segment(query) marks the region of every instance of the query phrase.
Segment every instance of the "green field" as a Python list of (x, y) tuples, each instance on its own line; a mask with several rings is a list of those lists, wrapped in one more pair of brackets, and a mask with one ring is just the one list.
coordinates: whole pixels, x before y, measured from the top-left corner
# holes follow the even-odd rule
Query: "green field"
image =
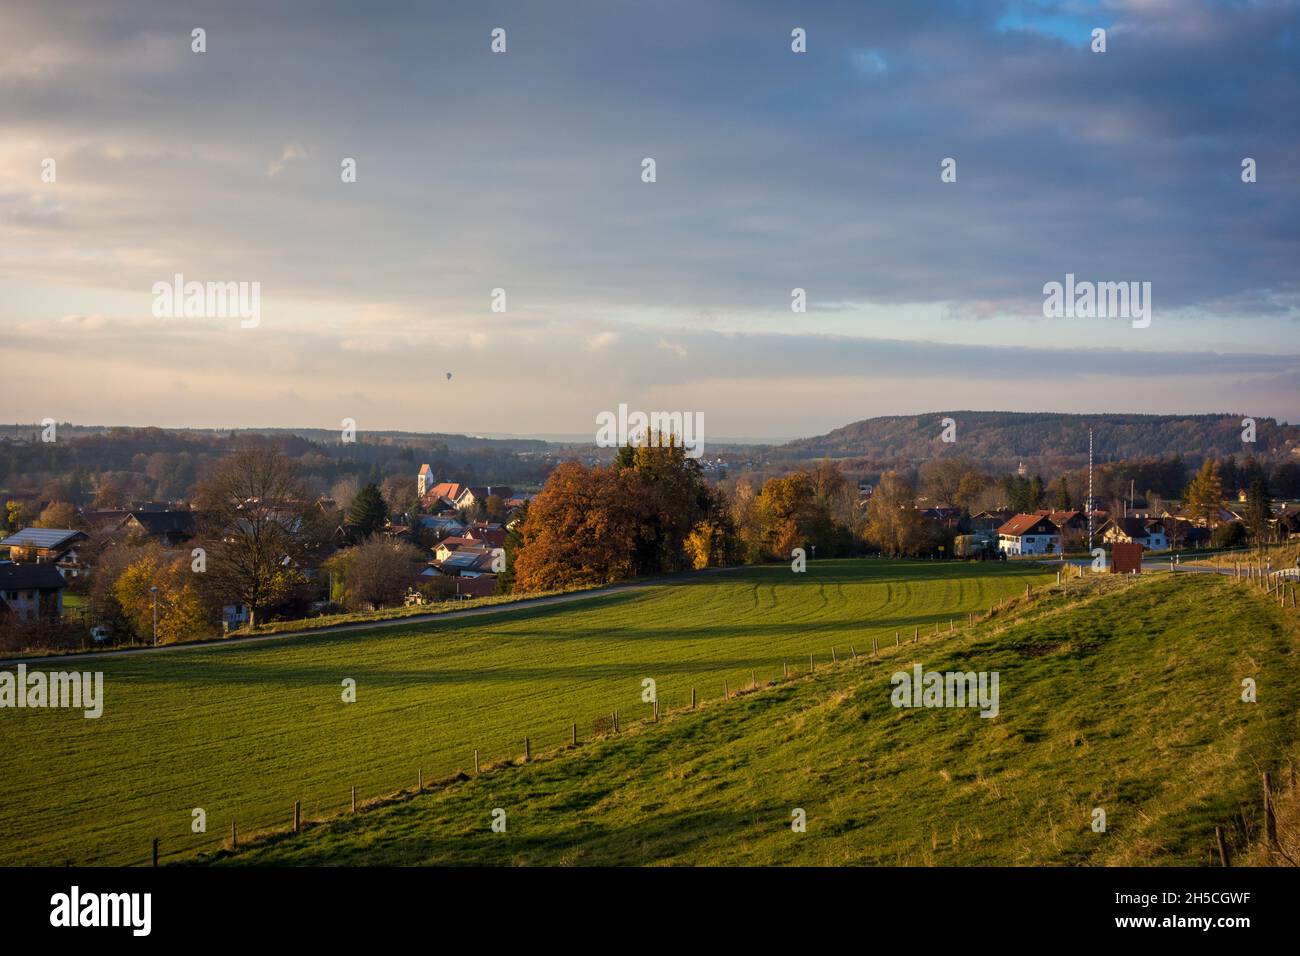
[[(732, 688), (778, 676), (786, 659), (793, 670), (806, 671), (810, 652), (824, 665), (835, 645), (840, 655), (868, 647), (873, 635), (892, 645), (895, 630), (942, 627), (1056, 576), (1042, 566), (848, 560), (812, 562), (806, 575), (775, 566), (711, 574), (548, 608), (508, 610), (486, 617), (112, 658), (75, 665), (105, 673), (105, 711), (97, 721), (61, 710), (0, 710), (0, 864), (110, 864), (147, 862), (151, 839), (160, 837), (164, 859), (218, 846), (236, 820), (242, 834), (286, 823), (296, 798), (309, 818), (342, 809), (354, 785), (362, 799), (413, 785), (421, 768), (428, 780), (471, 768), (475, 747), (485, 764), (519, 755), (526, 735), (538, 752), (566, 743), (573, 720), (588, 737), (597, 718), (617, 708), (624, 723), (646, 716), (641, 679), (654, 677), (664, 706), (682, 706), (696, 687), (702, 699), (721, 697), (724, 681)], [(206, 810), (208, 833), (191, 834), (192, 809)], [(357, 703), (341, 702), (341, 681), (357, 681)]]
[[(858, 659), (652, 724), (639, 724), (619, 735), (319, 824), (296, 836), (275, 836), (216, 860), (237, 864), (360, 865), (785, 865), (1213, 865), (1215, 825), (1224, 827), (1235, 856), (1260, 834), (1259, 772), (1284, 780), (1300, 729), (1295, 611), (1284, 612), (1218, 575), (1166, 576), (1089, 581), (1086, 597), (1044, 595), (961, 636), (888, 649), (889, 660)], [(987, 721), (968, 709), (899, 710), (891, 707), (889, 675), (917, 660), (929, 669), (996, 670), (1001, 674), (1001, 714)], [(1243, 677), (1258, 681), (1259, 703), (1240, 701)], [(808, 831), (795, 834), (790, 825), (793, 808), (805, 810)], [(507, 832), (494, 833), (489, 825), (495, 808), (506, 811)], [(1105, 833), (1092, 830), (1095, 807), (1106, 811)]]

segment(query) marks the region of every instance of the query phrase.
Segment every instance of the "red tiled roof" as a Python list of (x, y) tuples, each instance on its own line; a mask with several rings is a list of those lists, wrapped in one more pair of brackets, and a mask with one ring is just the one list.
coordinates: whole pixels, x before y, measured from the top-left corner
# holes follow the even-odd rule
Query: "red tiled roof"
[(1045, 522), (1051, 530), (1044, 533), (1055, 533), (1056, 528), (1046, 516), (1035, 514), (1017, 514), (997, 529), (997, 535), (1020, 536), (1028, 533), (1038, 525)]

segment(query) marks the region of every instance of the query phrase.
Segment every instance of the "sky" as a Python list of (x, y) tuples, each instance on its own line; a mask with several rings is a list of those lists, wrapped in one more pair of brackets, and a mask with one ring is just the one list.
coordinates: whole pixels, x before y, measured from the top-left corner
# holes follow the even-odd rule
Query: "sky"
[[(703, 413), (706, 436), (772, 438), (817, 434), (867, 416), (958, 409), (1247, 414), (1300, 422), (1300, 12), (1298, 3), (1111, 0), (1104, 2), (662, 2), (212, 3), (0, 0), (0, 420), (208, 427), (279, 426), (525, 434), (594, 432), (596, 415), (618, 407)], [(1151, 283), (1151, 324), (1113, 317), (1044, 317), (1044, 284), (1077, 281)], [(155, 284), (185, 281), (259, 283), (261, 309), (255, 326), (234, 314), (158, 315)], [(806, 31), (806, 53), (791, 50), (794, 29)], [(794, 288), (805, 290), (806, 312), (791, 311)], [(1255, 160), (1255, 182), (1242, 182), (1242, 159)], [(1094, 52), (1093, 29), (1105, 29), (1106, 52)], [(943, 160), (955, 159), (956, 181), (942, 179)]]

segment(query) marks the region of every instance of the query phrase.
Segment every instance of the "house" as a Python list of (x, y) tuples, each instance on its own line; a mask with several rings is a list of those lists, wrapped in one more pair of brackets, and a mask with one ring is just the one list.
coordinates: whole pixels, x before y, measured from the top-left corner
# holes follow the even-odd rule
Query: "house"
[(111, 531), (115, 529), (133, 512), (129, 510), (116, 509), (112, 510), (89, 510), (81, 512), (81, 518), (85, 525), (94, 531)]
[(499, 549), (488, 550), (464, 549), (453, 553), (445, 559), (432, 562), (433, 567), (442, 574), (469, 578), (494, 573), (494, 568), (498, 555), (504, 553)]
[(1055, 526), (1063, 531), (1086, 531), (1088, 522), (1086, 514), (1079, 510), (1060, 510), (1040, 509), (1034, 513), (1047, 517)]
[(1288, 540), (1300, 533), (1300, 504), (1286, 502), (1272, 505), (1269, 521), (1275, 538), (1280, 541)]
[(1209, 529), (1198, 525), (1186, 519), (1177, 517), (1166, 517), (1163, 522), (1170, 547), (1177, 548), (1188, 548), (1205, 547), (1209, 545), (1212, 537)]
[(35, 620), (41, 617), (59, 617), (62, 611), (62, 591), (67, 586), (62, 574), (53, 562), (39, 562), (22, 564), (8, 563), (0, 564), (0, 610), (15, 613), (22, 620)]
[(996, 533), (997, 529), (1013, 517), (1013, 512), (1006, 510), (985, 510), (972, 515), (970, 519), (970, 525), (972, 532), (983, 532)]
[(465, 529), (462, 533), (465, 538), (482, 543), (493, 548), (504, 548), (507, 531), (500, 523), (475, 522)]
[(1058, 528), (1047, 516), (1034, 514), (1018, 514), (1006, 522), (997, 529), (999, 549), (1009, 555), (1026, 555), (1059, 553), (1061, 544), (1061, 536)]
[(75, 577), (80, 573), (82, 566), (77, 550), (82, 543), (88, 541), (88, 535), (81, 531), (73, 529), (52, 529), (29, 527), (1, 541), (0, 548), (9, 547), (10, 559), (16, 562), (35, 562), (56, 565), (65, 575)]
[(481, 503), (485, 504), (489, 496), (496, 496), (504, 502), (514, 496), (514, 490), (508, 486), (490, 486), (483, 486), (465, 487), (461, 494), (455, 498), (457, 508), (463, 510), (472, 509), (477, 504)]
[(941, 507), (937, 506), (923, 509), (920, 513), (924, 518), (934, 521), (947, 528), (957, 528), (961, 522), (964, 514), (963, 509), (959, 507)]
[(427, 489), (421, 496), (421, 504), (428, 512), (435, 513), (456, 509), (458, 499), (467, 491), (467, 486), (457, 482), (440, 482), (432, 485), (426, 483), (422, 485)]
[(174, 548), (196, 536), (197, 530), (195, 513), (188, 511), (175, 511), (153, 512), (140, 511), (130, 513), (118, 526), (118, 530), (125, 532), (130, 540), (150, 540), (158, 542), (166, 548)]
[(1123, 517), (1107, 520), (1099, 530), (1102, 541), (1112, 545), (1116, 543), (1134, 543), (1141, 544), (1145, 550), (1156, 551), (1168, 550), (1170, 545), (1164, 522), (1158, 519), (1147, 519), (1132, 517)]
[(448, 517), (432, 515), (421, 515), (417, 520), (422, 528), (434, 531), (439, 537), (454, 536), (460, 536), (466, 529), (466, 524), (453, 517)]
[(443, 539), (436, 546), (434, 550), (435, 556), (438, 561), (445, 561), (453, 554), (461, 550), (476, 552), (483, 552), (491, 549), (485, 542), (462, 536), (453, 535)]

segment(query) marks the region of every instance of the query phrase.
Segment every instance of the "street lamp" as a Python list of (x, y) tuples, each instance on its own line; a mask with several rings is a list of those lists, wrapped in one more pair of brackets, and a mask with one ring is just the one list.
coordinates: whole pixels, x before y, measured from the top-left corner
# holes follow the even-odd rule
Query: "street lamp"
[(153, 645), (157, 647), (157, 594), (158, 590), (157, 586), (151, 586), (150, 590), (153, 600)]

